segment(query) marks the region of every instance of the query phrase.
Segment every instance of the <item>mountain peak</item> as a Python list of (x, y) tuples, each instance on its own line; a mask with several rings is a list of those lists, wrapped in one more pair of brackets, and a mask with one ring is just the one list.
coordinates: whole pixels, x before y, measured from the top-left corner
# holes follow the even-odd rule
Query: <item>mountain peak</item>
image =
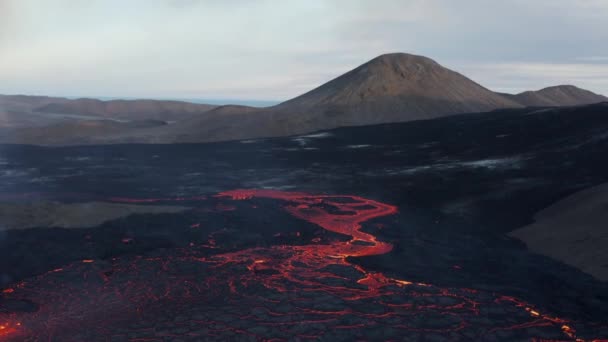
[(367, 114), (372, 118), (387, 117), (382, 120), (409, 120), (456, 113), (486, 111), (506, 107), (519, 107), (517, 103), (496, 94), (458, 73), (448, 69), (431, 59), (423, 56), (405, 53), (391, 53), (381, 55), (307, 93), (279, 105), (278, 107), (332, 107), (328, 110), (335, 112), (336, 107), (348, 107), (348, 111), (363, 111), (369, 105), (381, 103), (382, 109), (376, 108), (375, 113)]
[(558, 85), (546, 87), (539, 90), (539, 91), (556, 89), (560, 89), (577, 90), (584, 90), (574, 85), (566, 84), (560, 84), (562, 85)]
[(424, 56), (406, 53), (396, 52), (398, 53), (389, 53), (380, 55), (374, 58), (365, 64), (379, 64), (402, 65), (407, 65), (416, 64), (434, 66), (440, 66), (438, 63), (430, 58)]
[(422, 56), (404, 53), (390, 53), (381, 55), (373, 59), (353, 70), (354, 73), (366, 73), (376, 77), (381, 77), (390, 79), (394, 77), (405, 79), (416, 79), (428, 74), (441, 72), (446, 69), (432, 59)]

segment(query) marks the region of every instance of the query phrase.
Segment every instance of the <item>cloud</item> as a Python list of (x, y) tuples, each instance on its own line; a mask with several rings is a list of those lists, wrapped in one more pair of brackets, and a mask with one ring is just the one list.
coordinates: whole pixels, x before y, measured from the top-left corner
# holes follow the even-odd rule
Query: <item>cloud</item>
[(13, 12), (12, 3), (7, 0), (0, 0), (0, 46), (2, 46), (3, 41), (9, 36), (11, 31), (14, 24), (14, 19), (15, 15)]
[(608, 2), (593, 0), (574, 3), (564, 0), (508, 0), (490, 3), (483, 0), (450, 1), (446, 0), (349, 0), (219, 1), (176, 0), (88, 1), (66, 0), (43, 1), (27, 0), (0, 0), (0, 24), (0, 93), (35, 93), (55, 95), (98, 96), (204, 97), (219, 96), (225, 98), (286, 99), (322, 83), (382, 53), (400, 51), (426, 55), (449, 67), (453, 67), (492, 88), (513, 89), (544, 84), (576, 82), (597, 92), (608, 93), (608, 84), (589, 73), (604, 71), (591, 66), (605, 63), (608, 52)]

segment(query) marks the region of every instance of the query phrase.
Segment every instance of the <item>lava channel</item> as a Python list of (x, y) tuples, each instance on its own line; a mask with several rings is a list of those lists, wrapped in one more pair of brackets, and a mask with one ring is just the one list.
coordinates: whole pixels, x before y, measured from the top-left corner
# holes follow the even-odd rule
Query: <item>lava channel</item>
[[(396, 213), (397, 207), (356, 196), (318, 195), (268, 190), (235, 190), (216, 194), (223, 199), (245, 201), (255, 198), (267, 198), (283, 202), (283, 208), (292, 215), (329, 231), (347, 236), (350, 240), (321, 244), (319, 239), (308, 245), (282, 245), (252, 248), (209, 256), (204, 253), (210, 246), (195, 246), (171, 249), (154, 256), (121, 257), (108, 260), (83, 260), (17, 283), (1, 292), (4, 306), (35, 305), (37, 310), (25, 313), (0, 307), (0, 341), (119, 341), (260, 340), (272, 341), (295, 340), (414, 340), (427, 338), (434, 340), (503, 340), (570, 341), (579, 340), (572, 321), (546, 314), (532, 305), (516, 298), (473, 289), (447, 288), (390, 277), (351, 263), (348, 258), (389, 253), (393, 246), (362, 230), (363, 222)], [(146, 202), (145, 199), (112, 198), (113, 201)]]

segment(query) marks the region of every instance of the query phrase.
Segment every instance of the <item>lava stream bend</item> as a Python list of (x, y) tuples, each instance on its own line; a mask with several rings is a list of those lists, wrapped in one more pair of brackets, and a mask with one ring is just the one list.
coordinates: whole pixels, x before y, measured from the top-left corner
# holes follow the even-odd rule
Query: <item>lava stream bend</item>
[[(512, 297), (469, 289), (446, 288), (389, 277), (379, 272), (372, 272), (350, 262), (348, 258), (385, 254), (391, 251), (393, 245), (361, 230), (363, 222), (398, 212), (394, 206), (355, 196), (314, 195), (270, 190), (234, 190), (217, 194), (218, 199), (243, 200), (266, 198), (285, 201), (284, 209), (292, 215), (329, 231), (349, 236), (350, 241), (334, 241), (328, 244), (288, 245), (252, 248), (209, 256), (204, 253), (213, 244), (168, 250), (164, 255), (114, 258), (110, 261), (83, 260), (18, 283), (2, 292), (5, 303), (34, 303), (38, 308), (35, 312), (0, 311), (0, 341), (32, 341), (40, 339), (70, 341), (94, 340), (147, 341), (214, 339), (288, 340), (297, 337), (303, 340), (323, 337), (336, 340), (369, 339), (416, 339), (429, 335), (451, 339), (499, 338), (503, 339), (576, 340), (575, 330), (567, 320), (544, 314), (529, 304)], [(157, 202), (152, 199), (113, 198), (115, 202)]]

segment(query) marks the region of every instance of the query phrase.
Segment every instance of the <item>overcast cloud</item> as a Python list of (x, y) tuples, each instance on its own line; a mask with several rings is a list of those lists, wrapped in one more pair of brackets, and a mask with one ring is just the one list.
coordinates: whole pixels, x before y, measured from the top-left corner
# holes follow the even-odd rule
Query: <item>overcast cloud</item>
[(494, 90), (513, 92), (559, 84), (572, 84), (608, 95), (608, 1), (598, 0), (505, 0), (501, 1), (467, 0), (456, 1), (308, 0), (295, 1), (195, 0), (0, 0), (0, 94), (42, 94), (47, 95), (254, 99), (283, 100), (313, 88), (382, 53), (400, 51), (428, 56)]

